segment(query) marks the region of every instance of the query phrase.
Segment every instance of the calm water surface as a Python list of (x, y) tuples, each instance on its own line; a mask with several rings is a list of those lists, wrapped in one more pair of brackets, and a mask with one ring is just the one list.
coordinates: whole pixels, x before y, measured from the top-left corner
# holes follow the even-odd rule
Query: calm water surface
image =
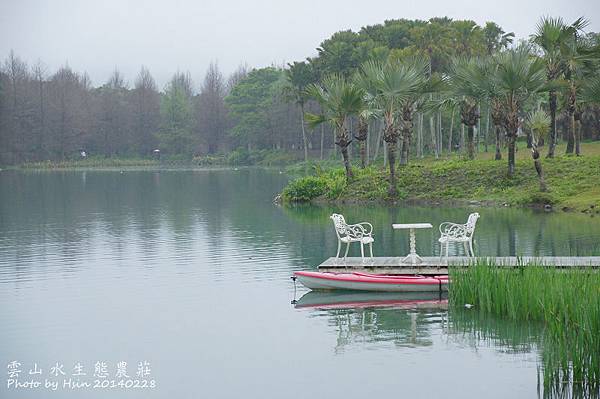
[[(0, 172), (0, 358), (4, 371), (0, 398), (284, 398), (445, 397), (478, 398), (537, 397), (541, 350), (536, 326), (512, 325), (501, 320), (477, 316), (474, 311), (448, 310), (447, 298), (428, 295), (317, 294), (293, 285), (289, 278), (293, 270), (310, 269), (335, 252), (337, 242), (327, 215), (334, 211), (343, 212), (350, 221), (369, 220), (375, 225), (375, 255), (403, 255), (409, 251), (406, 233), (391, 230), (391, 223), (462, 221), (475, 209), (482, 215), (476, 234), (476, 251), (483, 255), (598, 255), (600, 219), (578, 214), (549, 214), (517, 209), (392, 207), (277, 207), (270, 202), (288, 179), (282, 173), (261, 170), (205, 171), (85, 171), (34, 173)], [(73, 375), (78, 362), (87, 375), (76, 378), (93, 383), (96, 363), (106, 362), (107, 381), (114, 379), (120, 361), (127, 361), (127, 375), (135, 380), (138, 362), (148, 362), (147, 379), (155, 379), (156, 388), (63, 388), (62, 380)], [(20, 362), (19, 381), (47, 378), (61, 382), (59, 388), (8, 388), (11, 361)], [(418, 253), (438, 254), (436, 229), (417, 233)], [(43, 375), (28, 375), (36, 363)], [(57, 363), (65, 375), (50, 372)]]

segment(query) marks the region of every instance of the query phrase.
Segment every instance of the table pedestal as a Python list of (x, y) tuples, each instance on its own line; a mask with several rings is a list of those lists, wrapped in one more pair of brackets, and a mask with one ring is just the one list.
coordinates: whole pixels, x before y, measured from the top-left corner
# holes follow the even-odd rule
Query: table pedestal
[(415, 265), (423, 262), (422, 258), (416, 253), (416, 244), (415, 229), (419, 229), (432, 228), (432, 225), (429, 223), (413, 223), (409, 224), (394, 224), (391, 226), (395, 229), (408, 229), (410, 239), (409, 243), (410, 249), (410, 253), (405, 257), (401, 261), (401, 263)]
[(402, 259), (402, 263), (410, 263), (413, 265), (415, 265), (422, 262), (422, 258), (416, 253), (416, 243), (415, 232), (413, 228), (409, 228), (409, 235), (410, 237), (409, 242), (410, 248), (410, 252), (406, 257)]

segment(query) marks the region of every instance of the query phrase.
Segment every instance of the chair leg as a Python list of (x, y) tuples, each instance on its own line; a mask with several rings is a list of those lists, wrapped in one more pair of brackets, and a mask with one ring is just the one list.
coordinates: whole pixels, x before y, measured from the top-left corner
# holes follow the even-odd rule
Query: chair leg
[(373, 258), (373, 256), (372, 243), (369, 243), (370, 255), (371, 258)]
[(336, 258), (339, 258), (341, 247), (341, 241), (338, 240), (338, 244)]
[(449, 255), (449, 242), (446, 242), (445, 255), (447, 259)]
[(364, 258), (364, 246), (362, 242), (360, 242), (361, 256), (361, 258), (365, 259)]
[(474, 251), (472, 243), (472, 241), (469, 241), (470, 252), (472, 257), (474, 257)]
[(348, 241), (344, 256), (344, 258), (346, 258), (349, 250), (350, 241), (349, 243)]
[(465, 251), (465, 255), (468, 257), (470, 257), (470, 252), (468, 248), (468, 243), (466, 242), (464, 242), (463, 245)]
[(443, 243), (440, 243), (440, 251), (439, 255), (440, 261), (442, 260), (443, 256), (443, 251), (444, 247)]

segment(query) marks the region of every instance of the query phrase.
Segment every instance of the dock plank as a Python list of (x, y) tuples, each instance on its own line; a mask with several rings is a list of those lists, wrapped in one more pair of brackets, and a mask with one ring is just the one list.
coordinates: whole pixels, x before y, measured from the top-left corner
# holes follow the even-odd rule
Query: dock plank
[(342, 272), (346, 271), (351, 272), (361, 271), (378, 274), (384, 273), (389, 274), (448, 274), (448, 267), (463, 267), (467, 266), (477, 259), (487, 261), (503, 267), (514, 267), (531, 264), (542, 265), (559, 268), (600, 268), (600, 256), (582, 257), (516, 257), (481, 257), (477, 258), (461, 257), (423, 257), (422, 262), (415, 265), (408, 263), (403, 263), (403, 257), (381, 257), (365, 258), (355, 257), (339, 258), (331, 257), (318, 266), (319, 271)]

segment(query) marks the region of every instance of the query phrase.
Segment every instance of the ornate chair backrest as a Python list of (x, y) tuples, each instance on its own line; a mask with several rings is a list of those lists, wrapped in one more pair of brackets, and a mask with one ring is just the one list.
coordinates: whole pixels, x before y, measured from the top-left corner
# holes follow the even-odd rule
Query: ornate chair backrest
[(338, 237), (338, 238), (345, 237), (347, 234), (347, 224), (343, 215), (334, 213), (330, 217), (333, 221), (335, 230)]
[(473, 235), (477, 221), (480, 216), (479, 213), (471, 213), (468, 218), (466, 225), (465, 223), (466, 228), (466, 232), (469, 237)]

